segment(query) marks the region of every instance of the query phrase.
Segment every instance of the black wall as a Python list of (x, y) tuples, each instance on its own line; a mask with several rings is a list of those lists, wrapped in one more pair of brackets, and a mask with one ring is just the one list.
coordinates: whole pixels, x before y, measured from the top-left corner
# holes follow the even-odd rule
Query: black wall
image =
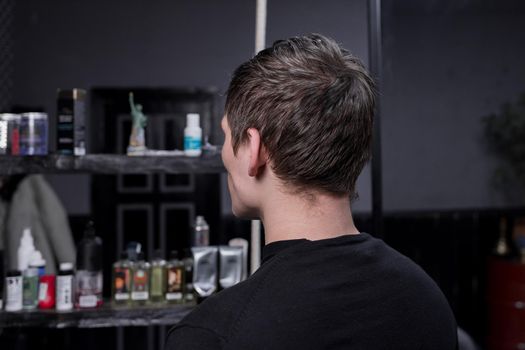
[(384, 83), (381, 95), (383, 99), (382, 133), (384, 206), (386, 211), (404, 211), (462, 209), (469, 208), (500, 208), (525, 205), (525, 193), (518, 184), (509, 184), (516, 196), (506, 198), (492, 186), (492, 177), (499, 161), (488, 153), (483, 132), (482, 118), (500, 110), (501, 103), (516, 102), (520, 93), (525, 93), (525, 29), (525, 3), (519, 0), (491, 1), (474, 0), (466, 1), (407, 1), (383, 0), (383, 29)]
[[(53, 116), (55, 109), (56, 89), (72, 87), (133, 86), (157, 87), (168, 86), (214, 86), (224, 93), (232, 71), (241, 63), (253, 55), (255, 38), (255, 1), (235, 0), (221, 2), (201, 0), (170, 1), (166, 0), (151, 2), (141, 0), (127, 1), (104, 1), (74, 2), (63, 0), (44, 2), (36, 0), (17, 1), (15, 21), (14, 104), (41, 106)], [(365, 0), (349, 1), (340, 0), (322, 1), (268, 1), (268, 45), (277, 39), (312, 32), (319, 32), (333, 37), (367, 62), (368, 45), (367, 30), (367, 9)], [(89, 214), (89, 176), (49, 176), (51, 181), (71, 214), (81, 215)], [(356, 211), (370, 211), (370, 174), (366, 170), (357, 186), (362, 198), (354, 206)], [(224, 198), (225, 212), (229, 212), (228, 198)]]

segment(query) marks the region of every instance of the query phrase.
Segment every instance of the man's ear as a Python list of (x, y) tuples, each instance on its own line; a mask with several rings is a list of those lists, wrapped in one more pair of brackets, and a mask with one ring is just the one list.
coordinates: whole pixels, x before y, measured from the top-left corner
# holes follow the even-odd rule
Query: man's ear
[(249, 138), (250, 159), (248, 172), (249, 176), (254, 177), (260, 175), (267, 161), (267, 155), (263, 145), (262, 145), (259, 131), (253, 128), (249, 128), (247, 131)]

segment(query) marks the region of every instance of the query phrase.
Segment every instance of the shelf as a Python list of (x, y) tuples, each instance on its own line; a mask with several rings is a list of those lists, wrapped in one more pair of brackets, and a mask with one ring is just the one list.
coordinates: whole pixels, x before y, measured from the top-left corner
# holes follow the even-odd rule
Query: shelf
[(98, 309), (75, 310), (68, 312), (58, 312), (54, 310), (41, 310), (14, 312), (10, 312), (0, 311), (0, 328), (19, 327), (67, 328), (69, 327), (84, 328), (95, 328), (129, 326), (175, 325), (196, 306), (189, 304), (187, 305), (160, 305), (142, 306), (130, 308), (116, 308), (109, 306), (104, 306)]
[(80, 173), (113, 174), (122, 173), (135, 174), (156, 173), (160, 172), (169, 173), (220, 173), (225, 171), (219, 150), (196, 158), (181, 156), (131, 156), (111, 154), (91, 154), (83, 156), (50, 155), (44, 156), (0, 156), (0, 175), (8, 175), (34, 173)]

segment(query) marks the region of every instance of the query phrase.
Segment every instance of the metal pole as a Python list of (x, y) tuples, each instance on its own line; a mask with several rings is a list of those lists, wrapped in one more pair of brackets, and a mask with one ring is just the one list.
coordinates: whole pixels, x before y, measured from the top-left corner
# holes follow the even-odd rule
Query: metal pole
[[(374, 235), (380, 238), (384, 238), (383, 215), (382, 182), (381, 145), (380, 121), (381, 119), (381, 106), (380, 94), (378, 94), (376, 104), (376, 111), (374, 121), (372, 155), (372, 209), (374, 229)], [(381, 0), (369, 0), (368, 16), (369, 18), (369, 61), (370, 65), (369, 69), (377, 84), (378, 90), (381, 91), (382, 85), (382, 39), (381, 16)]]
[[(255, 54), (264, 49), (266, 40), (266, 20), (267, 0), (257, 0), (256, 7), (256, 20), (255, 43)], [(261, 224), (260, 220), (252, 220), (251, 225), (251, 257), (250, 270), (252, 274), (259, 268), (260, 264), (261, 240)]]
[(266, 33), (267, 11), (267, 0), (257, 0), (256, 17), (256, 21), (255, 44), (255, 54), (262, 50), (266, 47)]

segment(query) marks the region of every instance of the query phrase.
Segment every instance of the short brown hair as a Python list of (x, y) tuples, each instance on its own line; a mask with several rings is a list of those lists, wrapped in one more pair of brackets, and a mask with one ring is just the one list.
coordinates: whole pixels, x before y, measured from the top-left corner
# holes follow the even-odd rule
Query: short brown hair
[(315, 189), (338, 195), (354, 195), (355, 182), (370, 156), (375, 98), (374, 82), (359, 59), (340, 47), (335, 41), (317, 33), (275, 42), (272, 47), (263, 50), (235, 70), (228, 89), (225, 110), (232, 137), (233, 152), (248, 138), (247, 128), (256, 128), (260, 133), (262, 142), (268, 152), (273, 171), (281, 180), (302, 190)]

